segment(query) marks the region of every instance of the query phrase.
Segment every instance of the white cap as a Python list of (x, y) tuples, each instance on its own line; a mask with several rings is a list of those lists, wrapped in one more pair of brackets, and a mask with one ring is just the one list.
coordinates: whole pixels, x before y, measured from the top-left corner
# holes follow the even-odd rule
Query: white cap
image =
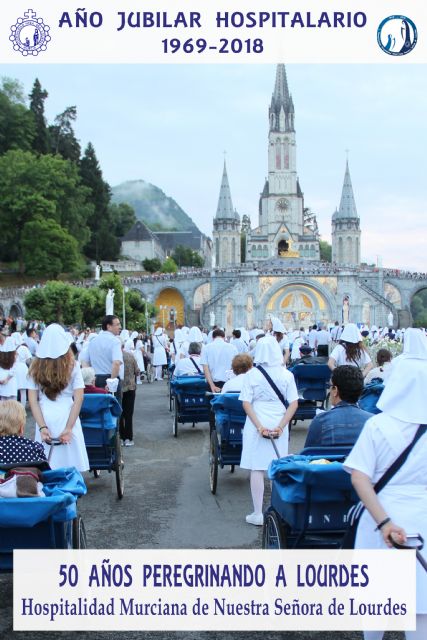
[(340, 340), (350, 343), (356, 344), (362, 341), (362, 337), (357, 325), (353, 323), (348, 323), (344, 328), (340, 337)]
[(44, 358), (50, 358), (54, 359), (64, 355), (67, 353), (70, 347), (70, 342), (63, 328), (59, 324), (53, 323), (44, 330), (42, 337), (36, 351), (36, 357), (43, 359)]
[(427, 364), (426, 360), (415, 357), (410, 357), (400, 356), (393, 361), (391, 373), (379, 400), (378, 399), (377, 407), (386, 414), (406, 422), (422, 424), (427, 423), (427, 404), (425, 399), (427, 384)]

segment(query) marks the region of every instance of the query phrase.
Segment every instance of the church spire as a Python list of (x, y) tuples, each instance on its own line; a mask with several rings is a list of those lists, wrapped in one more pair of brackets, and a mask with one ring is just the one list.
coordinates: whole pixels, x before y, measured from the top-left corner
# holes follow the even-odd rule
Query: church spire
[(294, 131), (294, 105), (289, 91), (285, 66), (284, 64), (277, 64), (276, 77), (274, 90), (269, 111), (270, 131)]
[(216, 214), (216, 219), (238, 219), (238, 213), (234, 210), (232, 202), (225, 160), (224, 161), (224, 165), (222, 178), (218, 202)]
[(340, 219), (346, 218), (347, 219), (351, 218), (353, 219), (357, 219), (358, 215), (355, 202), (352, 185), (349, 169), (348, 158), (346, 164), (346, 168), (343, 185), (341, 199), (339, 209), (335, 216), (335, 219), (339, 218)]

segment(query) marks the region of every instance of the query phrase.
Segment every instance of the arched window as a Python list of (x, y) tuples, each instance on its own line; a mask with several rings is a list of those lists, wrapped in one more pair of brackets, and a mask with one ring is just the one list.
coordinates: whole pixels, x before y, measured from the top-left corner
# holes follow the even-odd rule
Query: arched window
[(338, 262), (341, 263), (343, 262), (343, 239), (344, 238), (340, 237), (338, 239)]
[(268, 248), (269, 247), (265, 246), (263, 248), (263, 257), (266, 258), (268, 257)]
[(236, 239), (234, 238), (232, 238), (231, 247), (231, 263), (234, 264), (236, 263)]
[(252, 245), (252, 248), (251, 253), (253, 258), (257, 257), (257, 252), (256, 245)]
[(220, 255), (219, 244), (219, 240), (220, 239), (216, 238), (215, 243), (215, 262), (217, 267), (219, 266), (220, 262)]
[(354, 264), (353, 248), (352, 237), (348, 235), (346, 239), (345, 262), (349, 264)]
[(314, 245), (310, 245), (310, 258), (314, 258), (315, 256), (315, 249)]

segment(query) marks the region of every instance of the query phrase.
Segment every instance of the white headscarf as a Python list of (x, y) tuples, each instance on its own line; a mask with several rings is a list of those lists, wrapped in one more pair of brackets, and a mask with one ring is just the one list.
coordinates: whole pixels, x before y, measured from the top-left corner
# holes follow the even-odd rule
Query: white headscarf
[(48, 326), (44, 331), (41, 339), (36, 351), (36, 357), (43, 359), (44, 358), (50, 358), (54, 359), (64, 355), (68, 352), (70, 345), (67, 335), (62, 327), (58, 324), (55, 323)]
[(394, 360), (392, 370), (384, 389), (376, 406), (386, 414), (405, 422), (425, 424), (427, 421), (427, 404), (426, 400), (427, 378), (427, 360), (410, 357), (399, 357)]
[(16, 351), (16, 345), (15, 340), (11, 337), (13, 336), (10, 336), (5, 339), (4, 343), (0, 346), (0, 351), (3, 352), (11, 352)]
[(411, 358), (427, 360), (427, 337), (422, 329), (412, 328), (408, 328), (404, 335), (403, 355), (398, 356), (398, 359), (405, 358)]
[(129, 331), (126, 329), (122, 329), (120, 333), (120, 338), (122, 343), (125, 343), (129, 338)]
[(163, 329), (162, 327), (158, 327), (155, 331), (154, 335), (156, 336), (160, 336), (163, 335)]
[(184, 335), (181, 329), (177, 328), (174, 333), (174, 340), (177, 345), (180, 345), (185, 339)]
[(187, 337), (187, 341), (191, 343), (192, 342), (199, 342), (199, 343), (203, 342), (203, 336), (199, 328), (195, 326), (192, 326), (190, 330)]
[(248, 344), (250, 340), (250, 336), (248, 331), (244, 327), (240, 327), (237, 329), (239, 329), (241, 333), (241, 337), (246, 344)]
[(137, 331), (133, 331), (130, 336), (131, 341), (132, 340), (134, 340), (138, 337), (138, 333)]
[(181, 330), (186, 340), (190, 330), (189, 327), (185, 326), (183, 326)]
[(278, 318), (274, 317), (273, 319), (272, 317), (272, 331), (274, 332), (281, 333), (285, 333), (285, 328), (282, 322)]
[(362, 337), (357, 325), (353, 323), (348, 323), (344, 328), (340, 337), (340, 340), (351, 343), (356, 344), (362, 341)]
[(23, 336), (18, 332), (13, 332), (10, 337), (14, 340), (16, 347), (17, 347), (23, 344)]
[(254, 357), (254, 361), (259, 364), (270, 366), (279, 366), (283, 364), (283, 355), (279, 345), (275, 337), (271, 336), (267, 336), (259, 339), (256, 346)]

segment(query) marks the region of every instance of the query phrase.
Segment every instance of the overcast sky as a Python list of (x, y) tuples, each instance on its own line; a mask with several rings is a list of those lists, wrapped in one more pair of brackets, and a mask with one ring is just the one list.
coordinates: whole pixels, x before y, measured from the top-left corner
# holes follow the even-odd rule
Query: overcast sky
[[(36, 76), (49, 94), (46, 109), (49, 122), (68, 106), (77, 105), (76, 134), (84, 148), (90, 140), (94, 145), (106, 180), (113, 186), (127, 180), (143, 179), (159, 187), (188, 213), (203, 232), (210, 236), (217, 203), (225, 152), (233, 204), (240, 214), (249, 214), (253, 227), (258, 225), (258, 202), (267, 170), (268, 108), (274, 86), (276, 67), (271, 65), (44, 65), (30, 64), (0, 66), (0, 75), (19, 79), (28, 94)], [(384, 65), (287, 65), (288, 85), (294, 99), (298, 173), (306, 205), (316, 212), (322, 237), (330, 241), (331, 215), (340, 202), (347, 148), (354, 193), (362, 230), (362, 259), (372, 263), (381, 258), (383, 266), (427, 271), (426, 249), (427, 185), (426, 164), (427, 65), (397, 64)]]

